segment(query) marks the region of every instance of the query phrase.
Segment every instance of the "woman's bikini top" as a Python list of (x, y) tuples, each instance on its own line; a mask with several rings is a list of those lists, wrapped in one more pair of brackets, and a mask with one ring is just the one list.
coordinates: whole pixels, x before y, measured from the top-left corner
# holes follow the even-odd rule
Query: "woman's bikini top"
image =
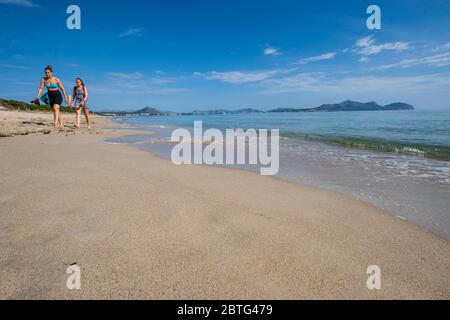
[(48, 84), (45, 80), (45, 87), (48, 89), (58, 89), (59, 87), (57, 83)]

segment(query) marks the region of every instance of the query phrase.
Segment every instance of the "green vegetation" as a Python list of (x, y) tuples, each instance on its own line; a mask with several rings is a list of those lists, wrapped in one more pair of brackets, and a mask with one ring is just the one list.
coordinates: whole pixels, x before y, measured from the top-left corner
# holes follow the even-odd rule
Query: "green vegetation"
[[(51, 112), (52, 110), (49, 105), (36, 105), (14, 100), (8, 100), (0, 99), (0, 110), (2, 106), (3, 107), (7, 110), (11, 110), (11, 111), (15, 110), (20, 111), (43, 112)], [(67, 113), (74, 113), (75, 111), (76, 110), (72, 110), (68, 107), (61, 107), (60, 111)]]

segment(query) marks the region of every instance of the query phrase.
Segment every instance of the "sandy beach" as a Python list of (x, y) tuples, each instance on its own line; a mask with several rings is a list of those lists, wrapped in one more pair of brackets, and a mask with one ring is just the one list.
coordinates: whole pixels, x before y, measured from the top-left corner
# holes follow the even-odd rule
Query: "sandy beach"
[[(67, 127), (59, 132), (51, 129), (51, 115), (1, 111), (0, 116), (0, 215), (0, 299), (391, 299), (450, 299), (450, 246), (449, 242), (368, 204), (329, 191), (301, 186), (249, 172), (231, 169), (201, 166), (175, 166), (169, 161), (126, 145), (104, 144), (103, 140), (109, 137), (133, 133), (116, 129), (106, 118), (94, 117), (94, 129), (73, 130), (70, 126), (74, 119), (66, 117)], [(368, 290), (366, 269), (371, 265), (378, 265), (382, 271), (381, 290)], [(81, 268), (81, 290), (68, 290), (66, 268), (75, 263)]]

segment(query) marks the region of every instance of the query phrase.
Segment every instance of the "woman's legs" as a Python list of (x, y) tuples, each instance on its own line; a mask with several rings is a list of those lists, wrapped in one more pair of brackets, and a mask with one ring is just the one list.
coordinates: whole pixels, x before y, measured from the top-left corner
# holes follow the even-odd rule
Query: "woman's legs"
[(63, 112), (59, 111), (59, 123), (61, 128), (62, 128), (64, 127), (62, 113)]
[(62, 121), (62, 116), (60, 110), (60, 105), (56, 104), (54, 104), (53, 106), (54, 120), (54, 124), (56, 129), (58, 127), (58, 123), (61, 127), (63, 126)]
[(76, 109), (76, 122), (75, 127), (80, 128), (80, 124), (81, 112), (81, 108), (77, 108), (79, 109)]
[(55, 128), (56, 128), (58, 124), (59, 112), (59, 106), (57, 109), (57, 105), (53, 105), (53, 110), (54, 120), (54, 124)]
[(84, 115), (85, 115), (89, 130), (91, 128), (90, 119), (89, 109), (85, 108), (84, 111)]
[(57, 128), (59, 123), (61, 129), (63, 126), (63, 121), (62, 114), (60, 110), (60, 109), (62, 102), (62, 96), (60, 92), (58, 91), (48, 91), (49, 101), (50, 99), (50, 104), (52, 107), (54, 114), (54, 122), (55, 128)]

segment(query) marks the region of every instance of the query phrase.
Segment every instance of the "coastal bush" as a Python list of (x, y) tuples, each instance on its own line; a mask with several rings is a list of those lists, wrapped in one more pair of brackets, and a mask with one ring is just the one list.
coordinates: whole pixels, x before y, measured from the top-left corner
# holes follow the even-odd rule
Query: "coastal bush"
[[(51, 112), (52, 110), (50, 106), (48, 105), (38, 105), (26, 103), (21, 101), (11, 100), (0, 99), (0, 106), (4, 107), (7, 110), (14, 111), (12, 110), (22, 111), (47, 112)], [(74, 113), (75, 111), (70, 109), (69, 107), (61, 107), (60, 111), (67, 113)]]

